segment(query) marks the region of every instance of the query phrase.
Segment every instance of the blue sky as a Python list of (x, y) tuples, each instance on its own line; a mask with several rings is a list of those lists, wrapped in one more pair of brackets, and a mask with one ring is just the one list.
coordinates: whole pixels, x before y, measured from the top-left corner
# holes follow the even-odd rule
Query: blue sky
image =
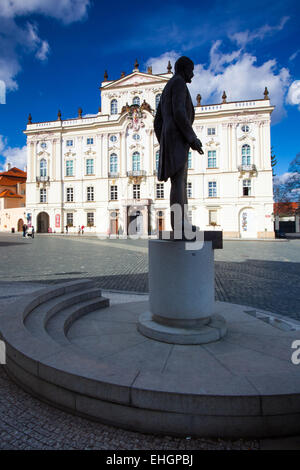
[(151, 63), (154, 73), (165, 72), (169, 58), (173, 64), (177, 57), (184, 54), (192, 58), (195, 64), (195, 75), (191, 88), (192, 98), (200, 91), (203, 103), (221, 102), (222, 90), (226, 90), (228, 100), (263, 98), (264, 87), (268, 86), (272, 104), (277, 105), (272, 117), (271, 139), (278, 162), (276, 172), (279, 176), (287, 171), (289, 163), (300, 150), (299, 133), (300, 99), (300, 60), (299, 21), (300, 5), (298, 1), (277, 2), (264, 0), (247, 2), (218, 0), (210, 1), (170, 2), (152, 1), (148, 3), (133, 0), (129, 2), (105, 2), (94, 0), (0, 0), (0, 79), (6, 83), (6, 104), (0, 104), (0, 165), (9, 160), (20, 167), (24, 166), (25, 145), (26, 139), (22, 131), (26, 125), (28, 113), (32, 113), (33, 121), (56, 120), (57, 110), (61, 109), (63, 118), (76, 117), (78, 106), (82, 107), (84, 113), (96, 113), (100, 104), (99, 86), (106, 68), (111, 79), (117, 79), (123, 70), (129, 74), (137, 57), (142, 71)]

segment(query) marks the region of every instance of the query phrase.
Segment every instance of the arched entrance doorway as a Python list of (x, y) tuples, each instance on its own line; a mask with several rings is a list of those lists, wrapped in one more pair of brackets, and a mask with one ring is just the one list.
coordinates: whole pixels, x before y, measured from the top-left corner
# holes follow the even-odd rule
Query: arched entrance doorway
[(19, 219), (18, 222), (18, 229), (17, 227), (18, 232), (22, 232), (23, 231), (23, 227), (24, 223), (23, 219)]
[(49, 216), (46, 212), (42, 212), (38, 214), (37, 219), (37, 232), (40, 233), (48, 233), (49, 223)]
[(257, 231), (255, 214), (255, 210), (252, 208), (245, 208), (241, 210), (240, 215), (240, 234), (241, 238), (257, 238)]

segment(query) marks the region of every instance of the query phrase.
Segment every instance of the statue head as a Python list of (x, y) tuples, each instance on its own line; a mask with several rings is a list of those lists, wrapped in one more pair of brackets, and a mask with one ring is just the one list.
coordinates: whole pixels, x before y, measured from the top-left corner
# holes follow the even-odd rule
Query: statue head
[(192, 60), (185, 56), (181, 56), (175, 63), (175, 74), (180, 74), (184, 79), (186, 83), (191, 83), (191, 81), (194, 75), (193, 71), (194, 69), (194, 64)]

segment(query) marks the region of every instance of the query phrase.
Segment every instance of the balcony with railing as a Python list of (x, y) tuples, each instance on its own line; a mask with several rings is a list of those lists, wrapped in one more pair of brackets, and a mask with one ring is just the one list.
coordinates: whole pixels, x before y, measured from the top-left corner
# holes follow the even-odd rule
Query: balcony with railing
[(131, 171), (127, 171), (127, 176), (130, 177), (146, 176), (146, 171), (144, 170), (133, 170)]
[(111, 178), (118, 178), (119, 176), (119, 172), (108, 172), (108, 177)]
[(255, 164), (240, 164), (242, 165), (238, 166), (238, 170), (242, 173), (246, 172), (253, 173), (257, 173), (257, 169)]
[(50, 184), (50, 177), (48, 176), (37, 176), (36, 179), (36, 183), (39, 183)]

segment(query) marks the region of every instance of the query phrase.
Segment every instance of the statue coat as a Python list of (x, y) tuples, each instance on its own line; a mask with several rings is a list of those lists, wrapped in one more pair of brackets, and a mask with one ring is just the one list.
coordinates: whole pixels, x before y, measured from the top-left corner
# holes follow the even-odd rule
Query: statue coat
[(183, 77), (179, 74), (175, 74), (169, 81), (165, 87), (162, 94), (154, 121), (154, 128), (157, 139), (160, 145), (159, 157), (158, 178), (159, 181), (165, 181), (177, 173), (185, 164), (188, 158), (188, 154), (191, 144), (198, 138), (192, 128), (195, 113), (194, 108), (190, 94)]

